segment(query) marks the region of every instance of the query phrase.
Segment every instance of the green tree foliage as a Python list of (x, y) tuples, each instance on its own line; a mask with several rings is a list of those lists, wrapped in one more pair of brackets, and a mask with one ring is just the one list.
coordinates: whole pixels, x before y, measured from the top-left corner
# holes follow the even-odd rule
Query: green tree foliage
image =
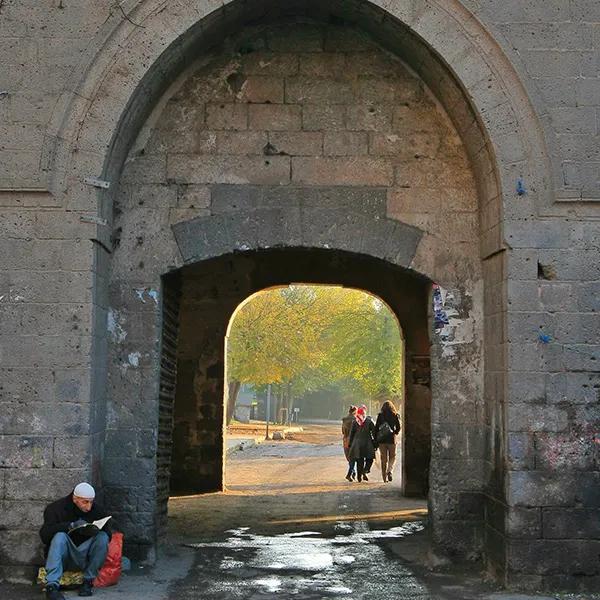
[[(391, 397), (400, 395), (402, 383), (402, 346), (400, 332), (395, 318), (386, 305), (374, 297), (362, 291), (331, 286), (308, 286), (300, 285), (263, 291), (250, 299), (237, 311), (230, 329), (228, 341), (228, 377), (230, 390), (235, 391), (241, 382), (260, 386), (271, 383), (280, 385), (286, 399), (288, 411), (292, 409), (293, 399), (333, 384), (352, 395), (367, 398)], [(228, 416), (232, 415), (235, 397), (229, 397)]]

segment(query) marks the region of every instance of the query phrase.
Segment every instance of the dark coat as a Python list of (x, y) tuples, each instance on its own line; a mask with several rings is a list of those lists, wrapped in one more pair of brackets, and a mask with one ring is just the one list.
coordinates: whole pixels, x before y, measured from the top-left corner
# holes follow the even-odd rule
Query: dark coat
[[(385, 416), (381, 411), (377, 417), (375, 425), (374, 439), (380, 443), (389, 444), (394, 444), (396, 440), (395, 441), (395, 436), (399, 433), (401, 428), (399, 418), (397, 414), (389, 415)], [(387, 435), (386, 437), (381, 440), (378, 440), (378, 432), (380, 427), (385, 420), (391, 428), (392, 433)]]
[(342, 420), (343, 447), (346, 460), (350, 460), (350, 456), (349, 452), (350, 448), (349, 438), (352, 425), (355, 420), (353, 414), (347, 414)]
[[(86, 513), (82, 511), (74, 504), (71, 494), (52, 503), (47, 506), (44, 511), (44, 520), (41, 528), (39, 534), (47, 550), (55, 534), (61, 532), (68, 533), (71, 523), (80, 519), (90, 522), (109, 516), (98, 503), (94, 502), (90, 511)], [(110, 519), (103, 529), (110, 537), (112, 532), (110, 527), (112, 519)], [(78, 539), (75, 535), (72, 541), (77, 545), (83, 543), (87, 538)]]
[(375, 427), (371, 417), (367, 417), (363, 425), (359, 426), (355, 419), (350, 434), (350, 449), (349, 453), (350, 459), (358, 459), (360, 458), (375, 459), (375, 445), (373, 436)]
[(342, 420), (342, 434), (344, 439), (349, 438), (352, 425), (355, 421), (355, 417), (351, 414), (347, 414)]

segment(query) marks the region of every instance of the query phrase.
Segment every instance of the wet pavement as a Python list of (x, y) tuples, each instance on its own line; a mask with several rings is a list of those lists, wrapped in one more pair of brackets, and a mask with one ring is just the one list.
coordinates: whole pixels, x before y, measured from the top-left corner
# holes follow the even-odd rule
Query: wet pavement
[[(391, 484), (382, 482), (375, 462), (369, 482), (349, 483), (344, 480), (345, 465), (337, 437), (337, 429), (332, 442), (320, 432), (321, 444), (294, 441), (263, 444), (231, 454), (227, 459), (227, 492), (169, 500), (169, 536), (162, 541), (160, 557), (153, 569), (138, 565), (123, 577), (117, 587), (96, 590), (95, 597), (106, 600), (149, 600), (322, 599), (507, 600), (600, 600), (600, 594), (562, 595), (528, 595), (504, 592), (487, 580), (478, 565), (446, 565), (432, 570), (425, 500), (402, 498), (397, 478)], [(37, 587), (0, 584), (0, 600), (40, 600), (43, 596)], [(76, 590), (65, 593), (67, 598), (77, 598)]]
[(304, 531), (266, 535), (254, 533), (251, 528), (229, 530), (223, 540), (193, 544), (199, 555), (187, 579), (171, 589), (172, 597), (213, 599), (230, 598), (250, 599), (281, 597), (302, 599), (367, 597), (373, 600), (393, 598), (422, 600), (432, 598), (425, 585), (420, 583), (408, 567), (398, 562), (385, 547), (385, 540), (397, 540), (423, 530), (422, 522), (408, 522), (398, 526), (372, 529), (365, 521), (349, 522), (340, 521), (316, 531)]

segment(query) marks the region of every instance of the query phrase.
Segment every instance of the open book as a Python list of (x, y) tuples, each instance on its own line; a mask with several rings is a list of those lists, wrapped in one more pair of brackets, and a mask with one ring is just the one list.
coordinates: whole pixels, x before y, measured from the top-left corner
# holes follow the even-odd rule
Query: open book
[(113, 517), (109, 516), (104, 518), (88, 523), (78, 526), (69, 530), (69, 535), (74, 534), (85, 536), (92, 536), (94, 535), (105, 526), (109, 519)]

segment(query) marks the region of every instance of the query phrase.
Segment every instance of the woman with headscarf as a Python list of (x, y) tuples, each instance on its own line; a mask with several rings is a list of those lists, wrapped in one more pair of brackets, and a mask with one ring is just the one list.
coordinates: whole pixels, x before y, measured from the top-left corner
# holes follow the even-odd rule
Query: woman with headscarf
[(396, 437), (400, 431), (400, 421), (394, 404), (390, 401), (385, 401), (382, 405), (381, 410), (377, 417), (375, 428), (374, 438), (379, 447), (382, 473), (382, 478), (384, 482), (391, 482), (393, 469), (396, 457)]
[(368, 481), (367, 473), (368, 473), (375, 457), (375, 444), (373, 435), (375, 428), (372, 418), (366, 415), (366, 406), (361, 406), (356, 412), (354, 421), (351, 428), (349, 441), (350, 447), (349, 456), (357, 468), (357, 478), (359, 482), (363, 480)]

